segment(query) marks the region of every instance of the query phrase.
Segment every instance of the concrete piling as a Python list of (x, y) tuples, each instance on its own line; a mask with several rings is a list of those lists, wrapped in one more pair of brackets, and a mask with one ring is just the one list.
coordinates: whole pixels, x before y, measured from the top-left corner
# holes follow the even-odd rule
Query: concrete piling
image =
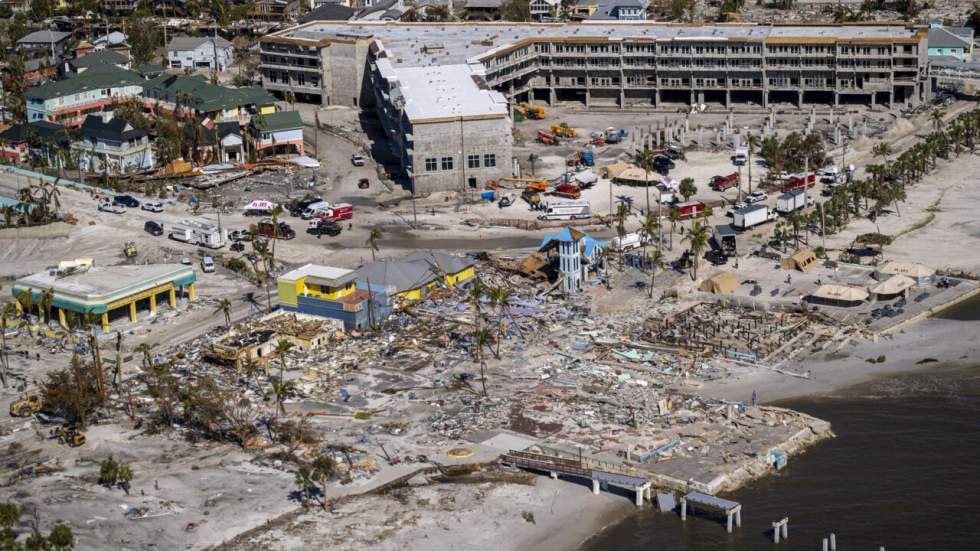
[(828, 538), (823, 538), (822, 543), (822, 551), (829, 551), (829, 543)]
[(834, 533), (830, 533), (829, 539), (830, 551), (836, 551), (836, 537)]

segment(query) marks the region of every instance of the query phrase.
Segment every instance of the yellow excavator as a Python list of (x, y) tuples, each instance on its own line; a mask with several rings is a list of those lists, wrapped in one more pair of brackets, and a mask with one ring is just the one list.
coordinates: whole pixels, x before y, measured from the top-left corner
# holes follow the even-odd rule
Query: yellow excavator
[(86, 437), (84, 432), (78, 431), (74, 426), (66, 425), (62, 425), (51, 430), (51, 436), (58, 439), (60, 443), (65, 444), (71, 447), (76, 447), (84, 445), (86, 441)]
[(559, 124), (555, 124), (551, 125), (551, 130), (554, 135), (560, 138), (573, 138), (577, 137), (577, 132), (572, 128), (565, 122)]
[(28, 417), (40, 411), (43, 404), (42, 399), (39, 395), (29, 395), (24, 399), (11, 403), (9, 410), (10, 415), (14, 417)]
[(125, 244), (124, 249), (124, 254), (126, 258), (134, 258), (138, 256), (138, 251), (135, 242), (130, 241)]
[(520, 107), (523, 112), (528, 119), (536, 120), (540, 120), (545, 118), (545, 110), (543, 107), (530, 105), (526, 103), (521, 103)]

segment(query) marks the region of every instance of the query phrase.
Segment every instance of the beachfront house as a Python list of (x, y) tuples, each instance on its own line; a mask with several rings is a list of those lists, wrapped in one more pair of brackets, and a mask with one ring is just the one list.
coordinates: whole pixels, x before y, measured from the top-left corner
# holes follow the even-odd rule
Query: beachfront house
[(127, 121), (121, 118), (114, 118), (110, 112), (87, 116), (78, 133), (78, 139), (71, 144), (71, 148), (78, 156), (78, 160), (81, 170), (93, 172), (103, 172), (115, 174), (143, 171), (152, 168), (154, 164), (153, 150), (146, 129), (134, 129)]

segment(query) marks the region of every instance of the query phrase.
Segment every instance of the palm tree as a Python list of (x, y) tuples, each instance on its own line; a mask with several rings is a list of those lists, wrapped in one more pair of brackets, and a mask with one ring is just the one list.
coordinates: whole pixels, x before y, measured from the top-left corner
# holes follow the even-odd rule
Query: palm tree
[(932, 122), (933, 128), (935, 132), (941, 132), (942, 127), (944, 122), (945, 110), (938, 108), (934, 108), (930, 113), (930, 118)]
[(301, 499), (302, 503), (305, 507), (311, 496), (312, 490), (316, 488), (316, 482), (313, 478), (313, 470), (311, 466), (305, 463), (301, 463), (298, 468), (294, 476), (294, 484), (298, 487), (301, 494)]
[(226, 326), (230, 328), (231, 322), (230, 314), (232, 306), (230, 300), (224, 297), (219, 303), (214, 312), (215, 313), (221, 312), (224, 316), (226, 321)]
[(673, 236), (676, 230), (676, 226), (681, 220), (680, 212), (678, 208), (672, 207), (669, 213), (669, 220), (671, 224), (670, 243), (670, 250), (673, 251)]
[(379, 250), (378, 242), (382, 239), (383, 235), (383, 231), (379, 228), (375, 227), (371, 231), (367, 240), (366, 243), (369, 247), (371, 251), (372, 257), (372, 262), (376, 262), (376, 254)]
[(656, 157), (655, 153), (649, 149), (645, 149), (636, 151), (633, 156), (633, 161), (638, 167), (643, 169), (645, 173), (646, 212), (650, 213), (650, 195), (649, 191), (650, 183), (650, 174), (653, 169), (654, 160)]
[(53, 287), (42, 291), (40, 295), (41, 301), (41, 306), (44, 311), (45, 317), (44, 321), (46, 326), (50, 327), (51, 315), (51, 311), (53, 307), (54, 294)]
[(485, 328), (482, 328), (475, 333), (475, 345), (477, 360), (480, 366), (482, 391), (484, 396), (487, 396), (486, 381), (486, 364), (482, 351), (484, 347), (490, 347), (492, 344), (494, 339), (491, 331)]
[[(641, 242), (644, 257), (647, 257), (647, 247), (649, 243), (660, 229), (660, 219), (648, 212), (640, 228)], [(660, 243), (658, 241), (658, 252), (662, 252), (659, 247)]]
[[(616, 218), (617, 224), (616, 229), (621, 245), (627, 236), (627, 231), (625, 223), (629, 213), (629, 206), (625, 203), (620, 203), (617, 208)], [(624, 263), (624, 256), (625, 252), (622, 246), (619, 246), (621, 263)]]
[(312, 466), (312, 474), (311, 478), (319, 482), (322, 489), (322, 495), (321, 504), (323, 509), (326, 510), (327, 492), (327, 484), (329, 480), (336, 472), (336, 463), (332, 457), (325, 455), (319, 455), (314, 460)]
[(748, 155), (747, 154), (748, 176), (748, 193), (752, 194), (752, 166), (753, 162), (752, 159), (754, 151), (759, 145), (759, 137), (749, 132), (746, 136), (746, 143)]
[(144, 342), (137, 346), (134, 351), (143, 355), (143, 366), (148, 369), (152, 366), (151, 350), (157, 346), (159, 346), (155, 343), (148, 343)]
[(275, 399), (276, 409), (275, 407), (276, 416), (286, 413), (284, 406), (284, 400), (296, 394), (297, 389), (294, 381), (285, 381), (280, 377), (274, 376), (270, 378), (271, 393)]
[(505, 317), (509, 314), (510, 309), (512, 305), (512, 299), (514, 295), (514, 289), (503, 285), (491, 287), (489, 291), (490, 304), (495, 307), (497, 311), (497, 324), (496, 347), (495, 357), (500, 357), (500, 344), (504, 331), (503, 326)]
[(12, 304), (5, 304), (0, 311), (0, 382), (5, 389), (7, 386), (7, 376), (9, 369), (9, 361), (6, 344), (6, 332), (9, 326), (9, 321), (17, 317), (16, 306)]
[(701, 255), (706, 249), (710, 235), (708, 225), (700, 221), (696, 221), (683, 239), (690, 243), (690, 248), (693, 258), (693, 279), (696, 280)]
[(679, 185), (678, 189), (680, 193), (684, 198), (685, 201), (687, 201), (693, 196), (697, 193), (697, 186), (696, 188), (694, 178), (688, 177), (682, 179)]
[(655, 278), (657, 270), (663, 267), (664, 261), (664, 256), (662, 252), (658, 250), (652, 252), (652, 254), (648, 260), (649, 264), (650, 282), (648, 287), (649, 289), (649, 298), (653, 298), (653, 292), (655, 284)]
[(292, 342), (285, 339), (280, 339), (276, 344), (274, 352), (279, 358), (280, 362), (280, 379), (284, 378), (284, 372), (286, 368), (286, 358), (288, 354), (293, 347), (294, 346)]
[(792, 228), (795, 242), (794, 248), (799, 249), (799, 232), (802, 220), (798, 211), (792, 211), (787, 215), (786, 220)]

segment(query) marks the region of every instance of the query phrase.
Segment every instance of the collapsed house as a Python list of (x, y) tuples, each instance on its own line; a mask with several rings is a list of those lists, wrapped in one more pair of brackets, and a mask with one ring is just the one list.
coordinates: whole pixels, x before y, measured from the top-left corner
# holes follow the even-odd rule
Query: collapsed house
[(211, 343), (211, 350), (205, 354), (205, 358), (213, 363), (225, 365), (232, 365), (237, 368), (250, 361), (266, 365), (270, 356), (274, 356), (279, 340), (289, 341), (294, 347), (307, 352), (320, 348), (335, 334), (344, 328), (341, 322), (280, 310), (259, 318), (248, 319), (234, 326), (220, 338)]

